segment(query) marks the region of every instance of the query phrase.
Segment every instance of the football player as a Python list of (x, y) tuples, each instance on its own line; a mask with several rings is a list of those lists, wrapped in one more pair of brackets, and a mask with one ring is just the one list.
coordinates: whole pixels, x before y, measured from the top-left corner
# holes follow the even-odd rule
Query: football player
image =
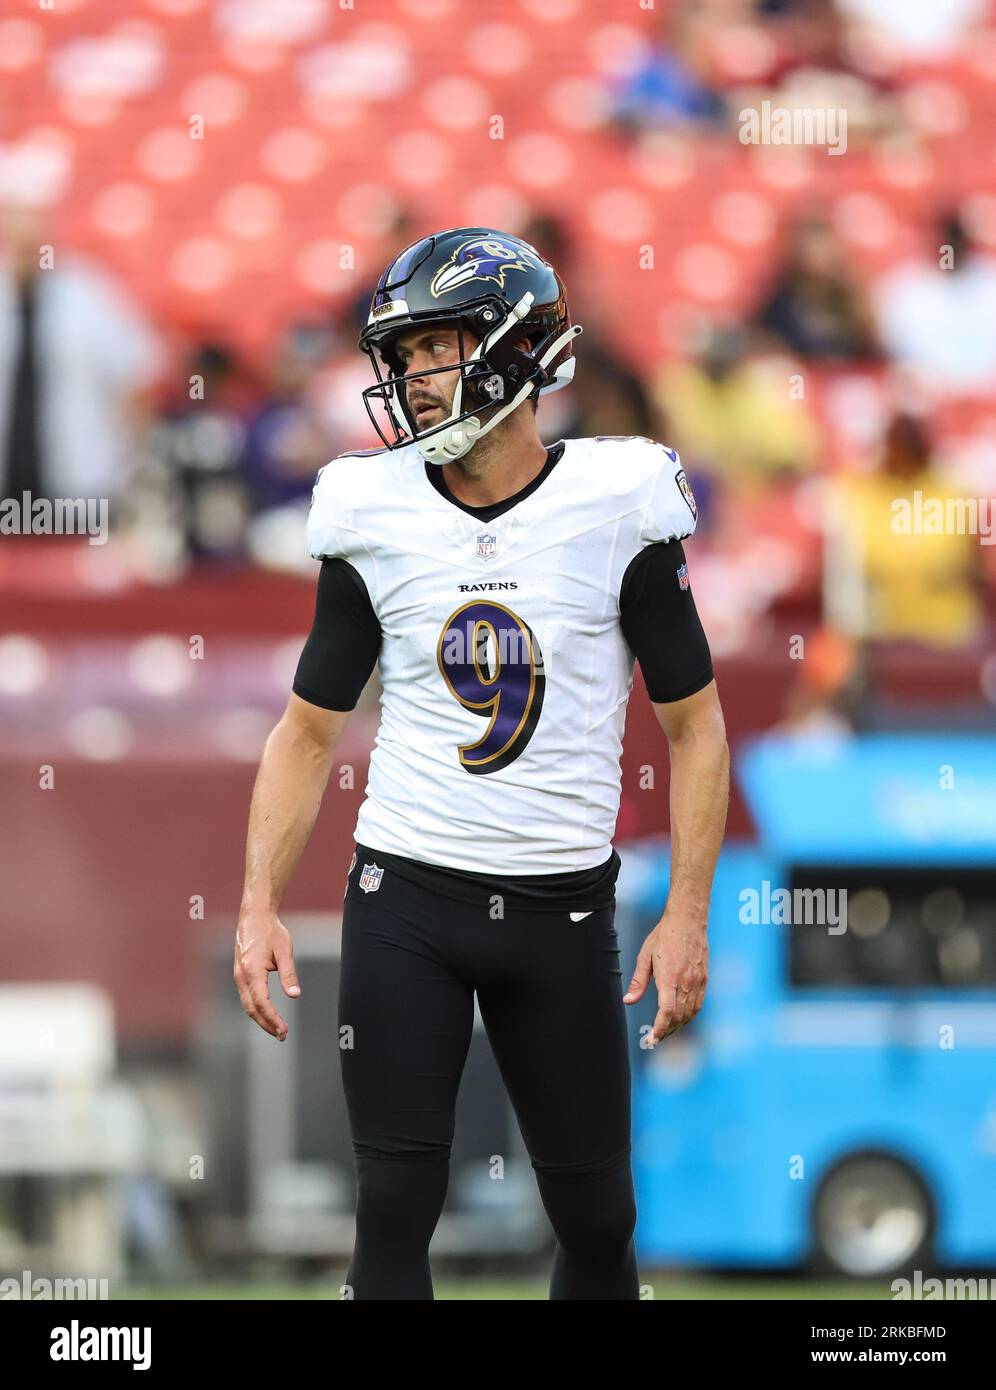
[[(235, 976), (246, 1013), (279, 1040), (288, 1027), (268, 996), (267, 972), (276, 971), (288, 996), (300, 994), (289, 935), (277, 917), (282, 896), (314, 823), (339, 737), (379, 657), (382, 711), (344, 900), (339, 1021), (353, 1041), (340, 1054), (357, 1170), (356, 1245), (347, 1279), (353, 1298), (432, 1299), (428, 1247), (444, 1201), (458, 1085), (471, 1037), (475, 993), (557, 1240), (551, 1299), (634, 1299), (639, 1297), (630, 1152), (630, 1081), (624, 1003), (637, 1004), (653, 978), (658, 1002), (650, 1046), (690, 1020), (702, 1006), (707, 972), (707, 908), (728, 802), (728, 752), (709, 651), (692, 598), (682, 540), (695, 529), (696, 503), (674, 450), (644, 437), (595, 437), (543, 446), (534, 421), (537, 397), (571, 382), (575, 335), (561, 277), (532, 246), (505, 232), (470, 226), (423, 237), (401, 252), (380, 276), (360, 343), (376, 373), (363, 398), (384, 448), (338, 457), (319, 472), (308, 522), (309, 552), (321, 562), (314, 619), (285, 712), (265, 747), (250, 810), (245, 890), (236, 942)], [(613, 917), (621, 741), (636, 658), (670, 748), (672, 857), (668, 902), (624, 989)]]

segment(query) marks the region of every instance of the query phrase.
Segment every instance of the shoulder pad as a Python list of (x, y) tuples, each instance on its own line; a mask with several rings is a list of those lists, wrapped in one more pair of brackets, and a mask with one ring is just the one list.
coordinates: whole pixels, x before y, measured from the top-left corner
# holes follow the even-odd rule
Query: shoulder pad
[(641, 489), (646, 489), (640, 539), (643, 544), (688, 536), (693, 533), (697, 522), (697, 505), (676, 449), (644, 436), (594, 436), (595, 442), (616, 442), (630, 446), (624, 451), (638, 468)]
[(693, 533), (697, 524), (697, 507), (693, 493), (677, 452), (665, 445), (659, 445), (665, 457), (655, 479), (644, 523), (645, 539), (650, 542), (686, 537)]
[[(309, 552), (316, 559), (348, 556), (355, 547), (355, 528), (354, 516), (357, 505), (363, 495), (364, 482), (362, 465), (354, 464), (353, 460), (374, 456), (384, 451), (374, 450), (339, 455), (319, 470), (313, 490), (307, 525), (307, 541)], [(365, 481), (369, 490), (370, 480), (368, 476)]]

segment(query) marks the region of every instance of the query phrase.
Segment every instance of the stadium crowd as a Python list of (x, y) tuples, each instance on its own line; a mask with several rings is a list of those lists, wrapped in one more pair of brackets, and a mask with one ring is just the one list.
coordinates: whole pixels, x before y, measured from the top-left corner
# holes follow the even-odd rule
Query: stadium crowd
[[(896, 5), (880, 0), (682, 0), (633, 17), (602, 6), (587, 43), (563, 38), (557, 11), (524, 2), (475, 38), (504, 47), (513, 109), (529, 87), (525, 57), (540, 31), (556, 29), (569, 76), (557, 91), (561, 130), (534, 142), (490, 195), (508, 222), (562, 268), (575, 319), (584, 325), (576, 388), (541, 403), (543, 438), (608, 433), (651, 435), (677, 446), (701, 503), (696, 582), (721, 654), (745, 649), (779, 610), (826, 622), (847, 641), (911, 641), (934, 648), (984, 644), (991, 623), (996, 565), (981, 533), (996, 468), (996, 199), (991, 192), (996, 123), (996, 19), (984, 0)], [(290, 272), (212, 277), (187, 261), (211, 256), (211, 246), (180, 234), (226, 218), (231, 242), (250, 242), (282, 180), (277, 170), (251, 184), (223, 164), (192, 171), (188, 201), (163, 229), (148, 220), (148, 186), (111, 152), (99, 189), (67, 150), (91, 129), (118, 131), (143, 95), (190, 93), (189, 72), (172, 73), (152, 27), (107, 28), (108, 8), (95, 0), (76, 17), (93, 21), (86, 51), (25, 19), (4, 21), (4, 64), (16, 85), (45, 61), (63, 126), (40, 131), (27, 108), (20, 141), (0, 164), (3, 260), (0, 287), (0, 494), (110, 497), (123, 566), (143, 583), (172, 583), (192, 567), (253, 565), (311, 573), (300, 530), (317, 469), (334, 454), (375, 444), (360, 395), (369, 371), (355, 344), (381, 261), (433, 225), (470, 216), (444, 179), (413, 190), (367, 166), (361, 236), (346, 244), (348, 270), (305, 283)], [(474, 126), (481, 58), (470, 45), (463, 71), (439, 79), (415, 0), (375, 31), (320, 46), (328, 86), (312, 82), (325, 6), (315, 5), (311, 35), (266, 4), (193, 15), (224, 75), (200, 94), (222, 128), (224, 100), (246, 106), (234, 129), (261, 131), (265, 108), (235, 78), (266, 39), (288, 67), (277, 70), (319, 126), (335, 124), (318, 97), (334, 94), (348, 128), (352, 77), (363, 43), (380, 35), (396, 59), (387, 116), (423, 87), (442, 128), (424, 157), (446, 145), (457, 169)], [(846, 149), (744, 144), (742, 111), (766, 104), (807, 112), (835, 109), (846, 116)], [(980, 517), (977, 529), (905, 536), (893, 526), (896, 502), (919, 492)], [(607, 211), (584, 207), (557, 162), (582, 158), (590, 141), (619, 179)], [(356, 172), (352, 156), (299, 178), (298, 186), (324, 197)], [(288, 257), (313, 224), (288, 217), (276, 255)], [(123, 90), (114, 57), (131, 44), (138, 67)], [(166, 24), (171, 7), (152, 3), (149, 11)], [(518, 166), (530, 155), (541, 177)], [(211, 206), (221, 182), (229, 201)]]

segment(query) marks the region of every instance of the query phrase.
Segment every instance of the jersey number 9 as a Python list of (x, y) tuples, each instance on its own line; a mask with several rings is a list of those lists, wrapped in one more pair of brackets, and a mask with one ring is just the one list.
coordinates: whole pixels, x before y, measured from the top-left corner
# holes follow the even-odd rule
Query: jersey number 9
[(489, 774), (505, 768), (522, 754), (533, 734), (542, 709), (545, 683), (542, 654), (534, 635), (522, 619), (501, 604), (481, 601), (469, 603), (456, 610), (444, 625), (437, 648), (437, 663), (449, 690), (462, 707), (489, 721), (486, 731), (478, 741), (457, 746), (461, 765), (470, 774)]

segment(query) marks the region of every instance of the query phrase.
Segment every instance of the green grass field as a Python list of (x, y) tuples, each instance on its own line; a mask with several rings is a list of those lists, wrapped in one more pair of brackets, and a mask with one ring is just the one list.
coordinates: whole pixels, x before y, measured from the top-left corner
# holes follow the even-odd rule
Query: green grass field
[[(658, 1276), (646, 1271), (640, 1274), (643, 1284), (653, 1287), (655, 1300), (824, 1300), (861, 1299), (887, 1301), (893, 1297), (887, 1280), (874, 1283), (814, 1280), (781, 1276), (766, 1279), (756, 1276), (739, 1278), (665, 1274)], [(139, 1285), (120, 1287), (113, 1296), (119, 1299), (156, 1300), (339, 1300), (339, 1283), (325, 1279), (298, 1283), (266, 1281), (221, 1281), (162, 1287)], [(545, 1282), (533, 1279), (473, 1278), (462, 1280), (443, 1277), (436, 1280), (436, 1299), (445, 1300), (521, 1301), (547, 1299)]]

